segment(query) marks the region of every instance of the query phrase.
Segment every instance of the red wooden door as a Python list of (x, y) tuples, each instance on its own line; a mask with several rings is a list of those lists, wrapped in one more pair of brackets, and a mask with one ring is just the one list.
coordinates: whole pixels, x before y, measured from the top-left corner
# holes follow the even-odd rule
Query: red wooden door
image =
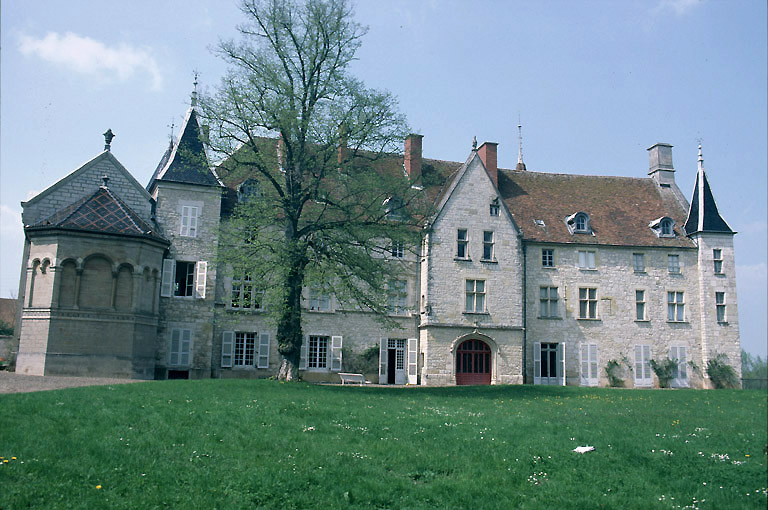
[(456, 381), (457, 385), (479, 385), (483, 384), (488, 385), (491, 381), (491, 351), (487, 344), (480, 340), (465, 340), (458, 348), (456, 358)]

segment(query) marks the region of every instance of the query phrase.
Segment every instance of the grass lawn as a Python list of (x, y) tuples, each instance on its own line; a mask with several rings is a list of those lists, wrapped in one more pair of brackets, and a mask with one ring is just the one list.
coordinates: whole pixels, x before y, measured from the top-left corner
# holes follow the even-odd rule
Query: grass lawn
[[(760, 391), (629, 390), (518, 386), (427, 388), (369, 388), (280, 384), (272, 381), (206, 380), (108, 386), (0, 396), (0, 508), (378, 508), (400, 509), (413, 508), (767, 508), (767, 394)], [(583, 455), (571, 451), (586, 444), (596, 449)]]

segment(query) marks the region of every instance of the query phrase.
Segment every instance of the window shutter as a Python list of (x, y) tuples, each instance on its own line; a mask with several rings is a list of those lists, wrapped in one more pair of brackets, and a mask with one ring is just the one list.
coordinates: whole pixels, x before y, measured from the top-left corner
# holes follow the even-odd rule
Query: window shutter
[(598, 356), (598, 344), (589, 344), (589, 365), (590, 369), (589, 380), (589, 384), (593, 386), (599, 386)]
[(269, 364), (270, 335), (267, 333), (263, 333), (259, 335), (259, 344), (258, 357), (257, 368), (268, 368)]
[(540, 342), (534, 342), (534, 384), (541, 384), (541, 346)]
[(331, 347), (330, 351), (331, 355), (331, 371), (341, 371), (342, 367), (342, 344), (343, 336), (331, 336)]
[(180, 338), (180, 330), (174, 328), (171, 333), (171, 341), (169, 353), (169, 365), (179, 365)]
[(558, 373), (559, 385), (564, 386), (566, 381), (565, 372), (565, 343), (561, 342), (557, 344), (557, 349), (556, 353), (557, 357)]
[(198, 216), (198, 207), (190, 207), (189, 214), (188, 236), (192, 237), (196, 237), (197, 230)]
[(191, 339), (191, 330), (187, 329), (181, 330), (180, 355), (179, 360), (179, 364), (183, 366), (188, 366), (190, 363)]
[(580, 385), (585, 386), (589, 385), (589, 344), (585, 343), (581, 343), (579, 347), (580, 370)]
[(408, 342), (407, 353), (407, 378), (408, 384), (417, 385), (417, 374), (418, 366), (417, 368), (418, 350), (418, 338), (410, 338), (406, 341)]
[(225, 368), (232, 367), (233, 359), (233, 355), (234, 331), (225, 331), (222, 335), (222, 343), (221, 366)]
[(300, 350), (300, 360), (299, 369), (303, 370), (307, 369), (308, 345), (308, 337), (303, 340)]
[(205, 261), (199, 261), (196, 265), (196, 286), (195, 293), (197, 298), (205, 298), (206, 290), (207, 263), (206, 261)]
[(686, 347), (678, 347), (678, 355), (679, 365), (678, 369), (680, 378), (683, 380), (687, 379), (687, 356)]
[(593, 269), (596, 267), (595, 252), (587, 252), (588, 264), (588, 268)]
[(165, 259), (163, 262), (163, 270), (161, 284), (161, 297), (171, 297), (173, 294), (173, 288), (175, 264), (175, 260), (171, 259)]
[(387, 357), (388, 353), (387, 349), (388, 345), (387, 339), (381, 337), (380, 342), (380, 353), (379, 384), (387, 384), (387, 363), (388, 359)]

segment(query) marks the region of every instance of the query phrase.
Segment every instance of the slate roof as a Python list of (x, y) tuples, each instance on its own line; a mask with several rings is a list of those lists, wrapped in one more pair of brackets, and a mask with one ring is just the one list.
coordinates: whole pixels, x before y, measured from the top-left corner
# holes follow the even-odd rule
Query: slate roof
[(46, 219), (25, 228), (32, 230), (58, 228), (100, 233), (147, 237), (165, 241), (163, 237), (156, 233), (153, 227), (140, 218), (136, 213), (106, 186), (101, 186), (95, 192), (80, 199)]
[(703, 168), (699, 168), (697, 176), (688, 217), (683, 227), (687, 235), (691, 235), (695, 233), (735, 233), (724, 220), (720, 215)]
[(210, 167), (201, 136), (201, 130), (196, 111), (192, 106), (187, 112), (178, 141), (166, 150), (147, 187), (149, 191), (157, 180), (209, 186), (222, 186)]

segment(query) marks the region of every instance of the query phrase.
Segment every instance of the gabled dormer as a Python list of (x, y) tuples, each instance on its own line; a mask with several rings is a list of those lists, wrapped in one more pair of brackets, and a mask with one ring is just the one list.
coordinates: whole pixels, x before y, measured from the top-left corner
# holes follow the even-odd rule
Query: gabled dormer
[(658, 218), (649, 223), (649, 228), (655, 233), (657, 237), (662, 238), (671, 238), (675, 237), (674, 226), (675, 228), (675, 223), (673, 219), (667, 216), (662, 217)]
[(591, 234), (592, 232), (589, 215), (585, 212), (580, 211), (572, 214), (564, 219), (570, 234)]

